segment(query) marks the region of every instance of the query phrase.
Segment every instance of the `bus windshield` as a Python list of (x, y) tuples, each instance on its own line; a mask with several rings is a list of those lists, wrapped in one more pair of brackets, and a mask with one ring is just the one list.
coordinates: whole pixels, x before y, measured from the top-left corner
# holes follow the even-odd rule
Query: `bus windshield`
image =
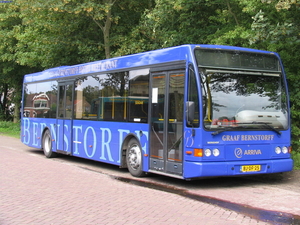
[(242, 67), (236, 68), (233, 66), (226, 68), (224, 64), (221, 68), (213, 68), (210, 64), (210, 67), (199, 67), (202, 84), (203, 117), (204, 123), (204, 127), (209, 130), (220, 130), (259, 129), (264, 130), (269, 129), (280, 133), (278, 130), (288, 129), (287, 95), (280, 70), (274, 71), (275, 66), (272, 66), (272, 71), (267, 68), (257, 68), (249, 70), (250, 65), (245, 71)]

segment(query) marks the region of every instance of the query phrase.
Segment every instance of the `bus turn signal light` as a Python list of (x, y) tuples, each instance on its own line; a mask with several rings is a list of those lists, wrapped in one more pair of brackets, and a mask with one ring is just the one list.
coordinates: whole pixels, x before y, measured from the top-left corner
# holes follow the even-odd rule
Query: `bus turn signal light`
[(203, 149), (194, 149), (194, 156), (197, 157), (203, 157)]

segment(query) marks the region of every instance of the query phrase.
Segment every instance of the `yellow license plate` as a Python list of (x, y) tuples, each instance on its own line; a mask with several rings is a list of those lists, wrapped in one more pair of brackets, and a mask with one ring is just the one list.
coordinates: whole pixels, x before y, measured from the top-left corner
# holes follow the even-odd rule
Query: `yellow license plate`
[(253, 172), (260, 171), (261, 169), (261, 165), (244, 165), (246, 166), (241, 166), (241, 171), (244, 172)]

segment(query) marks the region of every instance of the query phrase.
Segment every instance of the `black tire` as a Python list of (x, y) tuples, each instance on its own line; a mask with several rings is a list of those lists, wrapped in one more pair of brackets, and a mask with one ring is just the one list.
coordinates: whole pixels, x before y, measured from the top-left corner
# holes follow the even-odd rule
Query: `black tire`
[(128, 169), (131, 175), (135, 177), (142, 177), (146, 175), (145, 171), (144, 173), (143, 170), (143, 164), (142, 149), (140, 146), (139, 142), (134, 138), (129, 141), (128, 146), (126, 153), (126, 161)]
[(52, 140), (51, 135), (49, 130), (46, 130), (44, 133), (42, 140), (42, 147), (44, 154), (47, 158), (52, 158), (57, 156), (57, 153), (52, 151)]

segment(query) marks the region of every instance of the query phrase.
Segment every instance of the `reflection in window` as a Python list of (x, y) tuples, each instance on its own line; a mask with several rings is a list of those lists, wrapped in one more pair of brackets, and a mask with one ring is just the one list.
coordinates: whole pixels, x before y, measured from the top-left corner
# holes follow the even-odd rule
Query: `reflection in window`
[(75, 94), (74, 111), (75, 119), (95, 120), (116, 121), (147, 122), (148, 108), (149, 70), (136, 70), (134, 71), (126, 71), (122, 72), (81, 77), (76, 81), (75, 88)]
[(193, 124), (189, 125), (188, 123), (188, 126), (198, 127), (199, 125), (199, 105), (198, 90), (194, 70), (191, 65), (189, 68), (189, 72), (188, 89), (188, 101), (194, 102), (195, 106), (195, 111), (194, 120)]
[(178, 122), (182, 122), (183, 117), (183, 105), (184, 81), (184, 75), (185, 74), (181, 73), (170, 74), (169, 87), (169, 120), (173, 120)]
[(169, 98), (168, 102), (169, 106), (168, 119), (167, 147), (168, 151), (168, 160), (173, 161), (181, 162), (182, 160), (182, 130), (183, 113), (184, 91), (184, 85), (185, 75), (183, 71), (178, 72), (170, 73), (169, 80)]
[(26, 84), (24, 87), (24, 97), (23, 101), (24, 107), (23, 116), (26, 117), (49, 118), (56, 118), (56, 112), (57, 90), (57, 82), (53, 81), (49, 82), (46, 82), (30, 84)]
[(284, 85), (280, 73), (268, 73), (267, 75), (248, 72), (239, 73), (237, 72), (233, 73), (225, 71), (211, 72), (203, 70), (202, 74), (203, 88), (205, 93), (206, 101), (205, 127), (209, 129), (231, 126), (236, 126), (237, 123), (244, 123), (243, 127), (247, 127), (255, 129), (261, 129), (261, 125), (254, 126), (251, 122), (257, 122), (266, 123), (278, 129), (286, 129), (288, 124), (287, 105), (287, 99)]
[(148, 108), (149, 86), (149, 70), (147, 69), (145, 70), (134, 70), (129, 72), (129, 93), (128, 100), (129, 104), (128, 119), (131, 122), (147, 122), (148, 112)]

